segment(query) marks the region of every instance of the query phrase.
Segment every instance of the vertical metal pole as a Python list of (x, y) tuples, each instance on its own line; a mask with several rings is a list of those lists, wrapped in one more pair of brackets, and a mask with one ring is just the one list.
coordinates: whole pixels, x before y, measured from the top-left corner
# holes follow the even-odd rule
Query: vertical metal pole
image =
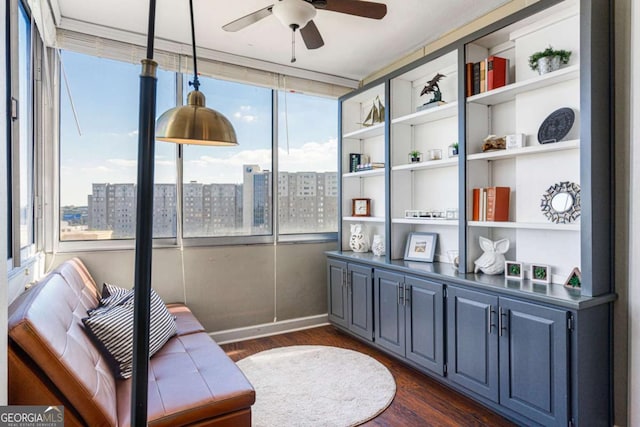
[(131, 412), (131, 426), (147, 426), (148, 376), (149, 352), (149, 328), (152, 252), (153, 209), (155, 132), (156, 100), (156, 91), (157, 81), (156, 74), (157, 64), (153, 60), (153, 48), (155, 13), (155, 0), (150, 0), (147, 58), (142, 60), (142, 71), (140, 77), (139, 120), (138, 172), (137, 185), (136, 248), (135, 256), (134, 329), (133, 370)]

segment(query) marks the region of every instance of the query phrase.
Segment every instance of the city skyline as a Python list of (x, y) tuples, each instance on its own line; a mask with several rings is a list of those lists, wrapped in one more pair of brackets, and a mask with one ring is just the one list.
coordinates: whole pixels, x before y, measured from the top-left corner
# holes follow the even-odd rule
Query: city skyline
[[(184, 237), (251, 235), (271, 234), (273, 222), (272, 171), (264, 170), (255, 165), (243, 165), (243, 184), (189, 182), (183, 184), (182, 222)], [(337, 230), (337, 192), (338, 180), (336, 172), (279, 172), (276, 192), (278, 207), (278, 224), (281, 233), (322, 232)], [(132, 238), (135, 232), (136, 200), (136, 183), (93, 183), (85, 206), (62, 206), (61, 240)], [(177, 223), (177, 184), (155, 183), (154, 188), (153, 237), (172, 237), (176, 235)]]

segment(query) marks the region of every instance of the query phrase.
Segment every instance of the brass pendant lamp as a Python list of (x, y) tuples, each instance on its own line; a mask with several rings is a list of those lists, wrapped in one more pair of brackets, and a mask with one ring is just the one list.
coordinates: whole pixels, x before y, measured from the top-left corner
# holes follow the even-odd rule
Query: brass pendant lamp
[(185, 144), (219, 146), (234, 146), (238, 144), (235, 132), (231, 123), (225, 116), (218, 112), (205, 106), (205, 96), (199, 89), (200, 83), (198, 78), (193, 7), (193, 0), (189, 0), (194, 67), (194, 80), (188, 84), (195, 88), (187, 96), (187, 104), (167, 111), (158, 118), (156, 125), (156, 140)]

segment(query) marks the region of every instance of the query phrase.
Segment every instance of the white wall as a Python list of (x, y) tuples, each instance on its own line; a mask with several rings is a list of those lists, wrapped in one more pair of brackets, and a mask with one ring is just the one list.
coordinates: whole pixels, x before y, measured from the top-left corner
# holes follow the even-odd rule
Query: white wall
[[(7, 233), (3, 230), (7, 223), (7, 190), (5, 178), (7, 170), (6, 162), (7, 158), (5, 149), (6, 145), (6, 123), (5, 118), (7, 113), (5, 99), (6, 101), (6, 57), (4, 54), (0, 56), (0, 101), (0, 148), (1, 152), (0, 157), (0, 175), (2, 184), (0, 186), (0, 227), (4, 227), (0, 235), (0, 336), (7, 337), (7, 267), (6, 263), (7, 255)], [(7, 342), (5, 338), (0, 341), (0, 405), (7, 405)], [(6, 8), (4, 2), (0, 9), (0, 22), (4, 23), (6, 18)], [(3, 24), (3, 31), (0, 32), (0, 46), (3, 46), (2, 52), (4, 52), (4, 46), (6, 46), (6, 38)]]

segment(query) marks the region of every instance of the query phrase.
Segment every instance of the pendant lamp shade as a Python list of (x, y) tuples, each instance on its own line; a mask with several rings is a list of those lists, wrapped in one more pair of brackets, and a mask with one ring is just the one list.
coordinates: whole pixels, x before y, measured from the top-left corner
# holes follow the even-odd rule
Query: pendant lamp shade
[(228, 119), (220, 113), (205, 106), (205, 95), (197, 89), (187, 94), (187, 105), (174, 108), (167, 111), (158, 118), (156, 125), (156, 140), (185, 144), (219, 146), (234, 146), (238, 144), (234, 128)]

